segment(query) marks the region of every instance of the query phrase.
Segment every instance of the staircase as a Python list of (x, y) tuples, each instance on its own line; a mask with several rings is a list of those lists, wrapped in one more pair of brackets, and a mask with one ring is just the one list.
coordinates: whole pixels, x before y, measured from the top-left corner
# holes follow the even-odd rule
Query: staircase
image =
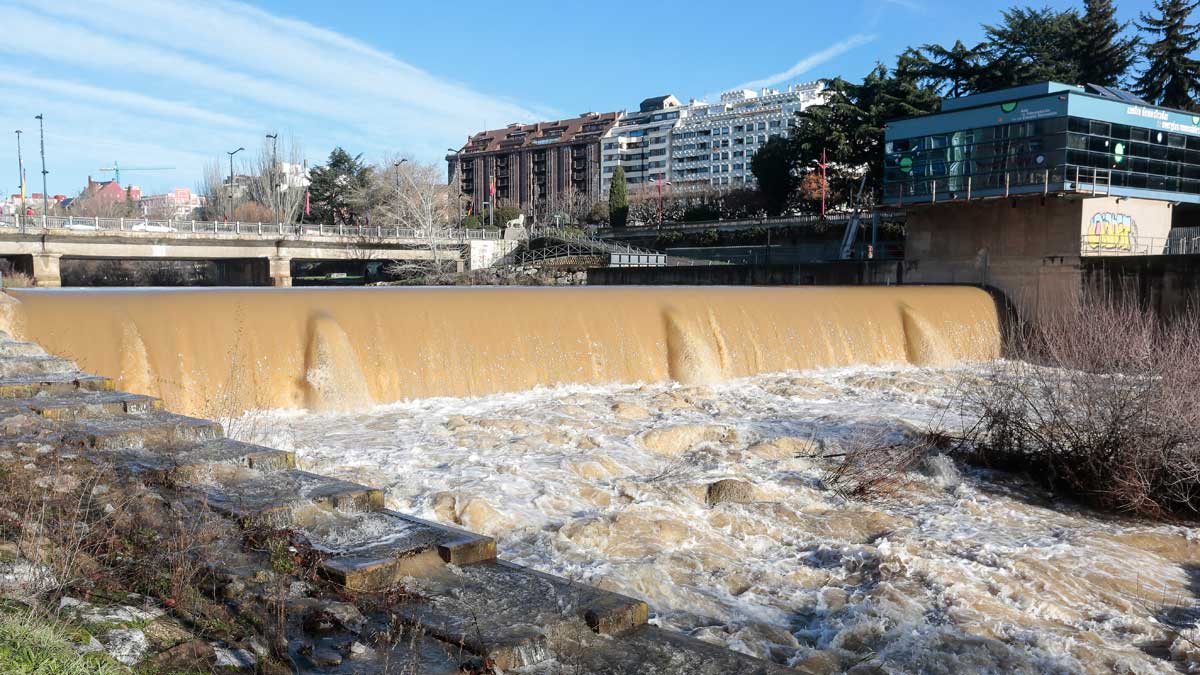
[[(156, 398), (115, 391), (110, 379), (82, 373), (70, 361), (45, 354), (37, 345), (15, 341), (0, 332), (0, 420), (16, 416), (35, 417), (58, 434), (64, 448), (78, 448), (131, 474), (168, 475), (175, 490), (169, 498), (177, 509), (210, 509), (248, 529), (265, 526), (297, 531), (320, 553), (319, 573), (338, 594), (404, 589), (406, 601), (388, 609), (388, 621), (419, 629), (423, 640), (443, 643), (442, 656), (464, 651), (501, 670), (542, 665), (553, 669), (539, 672), (704, 674), (774, 674), (794, 671), (648, 625), (649, 607), (640, 600), (580, 584), (497, 559), (494, 539), (386, 509), (383, 490), (299, 470), (294, 454), (226, 438), (220, 424), (166, 412)], [(348, 672), (344, 668), (325, 670), (317, 660), (307, 661), (300, 650), (301, 672)], [(23, 442), (13, 434), (44, 434), (21, 424), (20, 431), (0, 437), (0, 445)], [(358, 663), (356, 672), (380, 672), (380, 664)], [(604, 244), (602, 251), (626, 250), (618, 245)], [(426, 649), (416, 642), (394, 648)], [(456, 672), (460, 662), (453, 661), (444, 672)], [(553, 670), (566, 662), (571, 670)], [(396, 658), (382, 653), (370, 658)], [(430, 667), (419, 672), (443, 672)]]

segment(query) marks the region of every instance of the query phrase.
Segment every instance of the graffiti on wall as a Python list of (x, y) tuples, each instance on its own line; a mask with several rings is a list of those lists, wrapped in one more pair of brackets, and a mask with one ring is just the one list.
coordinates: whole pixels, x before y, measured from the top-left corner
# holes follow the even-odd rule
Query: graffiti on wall
[(1132, 251), (1136, 245), (1138, 229), (1135, 221), (1130, 215), (1113, 212), (1098, 212), (1092, 216), (1085, 232), (1085, 243), (1089, 249), (1099, 251)]

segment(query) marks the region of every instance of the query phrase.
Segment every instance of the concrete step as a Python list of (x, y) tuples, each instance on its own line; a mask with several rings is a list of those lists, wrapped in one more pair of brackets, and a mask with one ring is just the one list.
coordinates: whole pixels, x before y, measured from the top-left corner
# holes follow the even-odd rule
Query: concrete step
[(26, 398), (44, 394), (66, 394), (82, 391), (114, 391), (112, 379), (103, 377), (78, 373), (65, 373), (54, 375), (0, 378), (0, 398)]
[(403, 578), (441, 572), (445, 564), (462, 566), (496, 559), (495, 539), (388, 510), (364, 513), (346, 513), (325, 508), (293, 510), (291, 526), (300, 530), (314, 547), (330, 556), (321, 562), (321, 572), (325, 577), (354, 591), (378, 591), (398, 586)]
[(648, 625), (644, 625), (621, 635), (615, 640), (585, 640), (571, 653), (571, 660), (576, 667), (576, 672), (597, 673), (685, 673), (692, 675), (797, 675), (800, 671), (742, 654), (721, 646), (710, 644), (682, 634)]
[(194, 474), (198, 480), (191, 486), (211, 508), (228, 516), (246, 520), (273, 527), (290, 526), (292, 509), (316, 504), (347, 511), (377, 511), (383, 508), (384, 494), (382, 490), (294, 469), (278, 471), (270, 473), (231, 465), (211, 464), (204, 471)]
[(0, 343), (0, 358), (27, 356), (43, 356), (47, 354), (40, 346), (35, 343), (15, 341), (16, 340), (2, 340)]
[(221, 426), (215, 422), (157, 411), (147, 413), (115, 417), (78, 420), (68, 434), (80, 439), (85, 446), (93, 449), (111, 451), (118, 450), (167, 448), (217, 439), (224, 435)]
[(566, 580), (502, 561), (491, 561), (463, 567), (447, 567), (439, 573), (406, 579), (405, 586), (414, 599), (393, 609), (399, 619), (451, 644), (493, 661), (501, 669), (529, 667), (556, 658), (560, 643), (573, 640), (585, 642), (592, 633), (610, 636), (644, 625), (648, 618), (648, 607), (644, 602)]
[(190, 444), (135, 448), (116, 451), (118, 462), (136, 471), (153, 471), (170, 472), (176, 484), (191, 484), (203, 482), (214, 466), (231, 466), (257, 470), (263, 473), (294, 468), (295, 462), (294, 453), (241, 442), (227, 438), (217, 438)]
[(39, 377), (49, 375), (58, 375), (78, 373), (78, 368), (73, 362), (62, 358), (43, 354), (31, 356), (13, 356), (0, 358), (0, 378), (29, 377)]
[(101, 392), (82, 390), (65, 394), (61, 393), (45, 392), (33, 397), (22, 398), (0, 399), (0, 417), (15, 414), (25, 414), (32, 413), (52, 420), (76, 420), (151, 412), (162, 409), (161, 401), (156, 398), (120, 392)]

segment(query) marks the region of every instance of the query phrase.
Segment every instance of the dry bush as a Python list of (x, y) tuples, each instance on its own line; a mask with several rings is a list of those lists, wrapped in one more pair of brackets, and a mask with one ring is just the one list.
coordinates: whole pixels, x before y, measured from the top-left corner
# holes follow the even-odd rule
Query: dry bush
[(1092, 297), (1040, 320), (1038, 327), (1012, 331), (1007, 340), (1008, 359), (991, 364), (983, 377), (965, 388), (966, 414), (979, 418), (979, 424), (969, 435), (972, 461), (986, 466), (1026, 472), (1050, 487), (1099, 507), (1152, 517), (1200, 515), (1200, 407), (1197, 400), (1200, 383), (1200, 314), (1193, 310), (1163, 321), (1151, 311), (1110, 297)]
[(34, 280), (31, 275), (21, 272), (13, 272), (11, 271), (4, 274), (2, 280), (3, 287), (8, 288), (26, 288), (34, 286)]
[(812, 455), (808, 458), (834, 460), (822, 470), (822, 481), (831, 490), (848, 500), (874, 501), (894, 496), (910, 485), (909, 475), (921, 466), (930, 455), (946, 448), (946, 438), (939, 433), (929, 432), (915, 437), (898, 439), (883, 433), (853, 439), (842, 446), (843, 452)]

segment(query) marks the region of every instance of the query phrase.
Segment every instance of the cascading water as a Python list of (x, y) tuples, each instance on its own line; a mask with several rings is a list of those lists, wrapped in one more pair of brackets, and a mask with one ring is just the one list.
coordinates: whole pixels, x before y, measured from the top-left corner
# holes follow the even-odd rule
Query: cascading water
[(87, 371), (114, 377), (119, 388), (159, 396), (175, 411), (219, 416), (266, 408), (359, 409), (373, 404), (436, 396), (473, 396), (559, 385), (674, 381), (705, 385), (767, 372), (886, 363), (928, 365), (992, 358), (999, 352), (997, 309), (983, 290), (963, 287), (809, 288), (369, 289), (69, 290), (13, 292), (19, 303), (6, 314), (12, 332), (76, 361)]

